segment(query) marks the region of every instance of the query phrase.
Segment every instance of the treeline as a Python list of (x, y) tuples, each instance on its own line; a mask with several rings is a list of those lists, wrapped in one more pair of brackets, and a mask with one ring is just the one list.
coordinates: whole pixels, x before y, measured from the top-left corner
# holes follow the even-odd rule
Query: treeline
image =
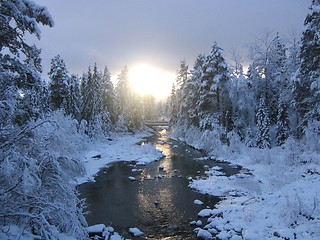
[(150, 95), (142, 96), (132, 91), (128, 75), (128, 68), (125, 66), (118, 76), (116, 86), (114, 86), (111, 80), (111, 75), (107, 67), (104, 68), (103, 72), (98, 69), (96, 64), (80, 77), (73, 75), (70, 76), (63, 59), (58, 55), (52, 59), (49, 75), (49, 79), (47, 103), (49, 111), (62, 110), (68, 115), (77, 120), (79, 124), (79, 128), (91, 137), (95, 136), (100, 133), (106, 134), (112, 130), (133, 132), (142, 129), (144, 119), (154, 119), (158, 114), (163, 114), (162, 105), (157, 103), (154, 97)]
[(268, 148), (284, 144), (289, 137), (300, 139), (305, 135), (307, 129), (313, 131), (319, 139), (320, 133), (320, 42), (319, 38), (320, 30), (320, 7), (319, 0), (313, 0), (310, 8), (311, 12), (307, 16), (305, 22), (305, 28), (300, 41), (293, 39), (292, 43), (285, 45), (279, 34), (266, 33), (264, 37), (250, 46), (250, 63), (247, 73), (244, 73), (239, 56), (234, 54), (234, 66), (229, 66), (224, 58), (222, 49), (215, 43), (208, 55), (199, 55), (194, 64), (193, 69), (189, 70), (186, 62), (182, 60), (176, 83), (173, 87), (171, 97), (171, 121), (173, 125), (182, 126), (187, 130), (191, 127), (195, 127), (201, 131), (219, 131), (219, 136), (221, 141), (228, 144), (231, 136), (236, 136), (249, 147)]

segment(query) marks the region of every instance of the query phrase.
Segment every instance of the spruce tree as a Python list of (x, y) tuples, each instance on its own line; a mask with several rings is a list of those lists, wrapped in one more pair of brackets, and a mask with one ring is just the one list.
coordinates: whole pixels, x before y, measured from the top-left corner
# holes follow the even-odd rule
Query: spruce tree
[(102, 111), (104, 112), (108, 112), (112, 124), (115, 124), (116, 120), (116, 112), (115, 108), (116, 96), (114, 86), (111, 80), (111, 75), (107, 67), (108, 66), (105, 66), (102, 78), (102, 82), (101, 83), (103, 91), (102, 94)]
[(257, 126), (256, 141), (256, 146), (263, 149), (266, 148), (270, 148), (271, 146), (270, 133), (269, 134), (270, 123), (269, 114), (267, 110), (264, 97), (261, 97), (259, 102), (259, 106), (257, 110), (256, 117)]
[(199, 97), (196, 108), (198, 112), (200, 119), (202, 119), (200, 126), (200, 128), (205, 129), (209, 129), (213, 127), (213, 124), (217, 122), (220, 123), (229, 130), (232, 128), (231, 118), (229, 117), (231, 112), (231, 105), (228, 92), (228, 85), (229, 75), (227, 65), (223, 56), (222, 55), (222, 49), (214, 42), (210, 54), (208, 54), (204, 63), (202, 67), (203, 73), (200, 79), (199, 92)]
[(63, 108), (65, 108), (66, 101), (69, 94), (69, 80), (68, 71), (65, 64), (63, 59), (58, 55), (52, 59), (51, 62), (51, 66), (49, 74), (50, 84), (49, 82), (50, 98), (50, 105), (52, 110), (57, 110)]
[(133, 94), (130, 87), (129, 79), (128, 74), (128, 69), (126, 65), (121, 72), (118, 77), (118, 81), (116, 86), (117, 106), (117, 118), (118, 124), (117, 122), (118, 127), (122, 128), (122, 130), (128, 130), (132, 132), (134, 132), (135, 129), (133, 105)]
[(302, 123), (300, 124), (305, 127), (310, 119), (312, 122), (312, 119), (320, 121), (320, 59), (320, 0), (313, 0), (310, 8), (310, 12), (307, 16), (305, 20), (305, 30), (302, 36), (300, 54), (301, 61), (299, 79), (296, 86), (295, 92), (296, 102), (296, 106), (297, 110), (300, 114)]
[(79, 78), (75, 75), (72, 75), (69, 79), (69, 84), (68, 95), (66, 98), (66, 107), (65, 109), (66, 113), (75, 119), (79, 121), (80, 121), (80, 116), (81, 110), (80, 112), (81, 104), (80, 84), (80, 82)]
[(277, 146), (280, 146), (285, 143), (290, 134), (289, 118), (288, 113), (288, 105), (285, 103), (281, 101), (279, 103), (278, 110), (277, 121), (277, 125), (276, 130), (277, 130), (276, 134), (276, 138)]
[(170, 106), (170, 123), (172, 124), (176, 124), (178, 119), (178, 111), (177, 96), (176, 87), (174, 83), (172, 85), (170, 98), (169, 102)]

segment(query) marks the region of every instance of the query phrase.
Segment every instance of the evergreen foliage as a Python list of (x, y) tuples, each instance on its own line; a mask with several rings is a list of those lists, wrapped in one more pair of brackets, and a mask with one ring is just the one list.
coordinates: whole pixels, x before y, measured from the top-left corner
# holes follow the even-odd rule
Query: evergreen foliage
[(65, 64), (63, 59), (61, 59), (60, 55), (55, 56), (51, 61), (51, 68), (49, 73), (50, 82), (49, 86), (50, 94), (50, 102), (51, 108), (52, 110), (56, 110), (67, 107), (67, 97), (70, 95), (69, 90), (70, 79), (69, 78), (67, 68)]
[(269, 114), (266, 105), (264, 98), (265, 97), (261, 97), (259, 103), (259, 105), (256, 116), (257, 126), (256, 142), (256, 146), (260, 148), (269, 148), (271, 147), (271, 143), (269, 130), (270, 124)]

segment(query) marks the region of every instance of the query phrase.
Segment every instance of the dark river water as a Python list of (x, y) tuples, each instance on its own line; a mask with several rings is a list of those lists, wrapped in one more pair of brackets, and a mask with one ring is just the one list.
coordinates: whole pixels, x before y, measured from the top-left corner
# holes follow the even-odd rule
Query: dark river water
[[(197, 216), (198, 212), (202, 209), (208, 207), (212, 208), (219, 200), (219, 198), (201, 194), (194, 191), (188, 187), (189, 179), (191, 177), (195, 179), (204, 176), (205, 167), (221, 166), (227, 175), (232, 175), (240, 170), (225, 163), (221, 163), (210, 160), (194, 161), (195, 158), (206, 157), (203, 153), (192, 148), (181, 142), (172, 140), (165, 136), (160, 134), (143, 140), (141, 144), (145, 142), (153, 143), (157, 149), (161, 150), (165, 156), (162, 160), (152, 162), (144, 166), (138, 165), (134, 162), (128, 162), (122, 161), (115, 163), (100, 171), (97, 175), (94, 182), (85, 183), (79, 186), (80, 197), (86, 199), (89, 213), (86, 217), (89, 225), (104, 223), (103, 224), (114, 227), (117, 232), (127, 239), (196, 239), (195, 234), (193, 232), (194, 226), (190, 226), (190, 222), (194, 220), (200, 220)], [(141, 237), (134, 237), (128, 233), (128, 229), (132, 227), (137, 227), (145, 234)], [(196, 199), (200, 200), (205, 203), (201, 205), (193, 204)], [(134, 177), (136, 181), (130, 181), (128, 177)]]

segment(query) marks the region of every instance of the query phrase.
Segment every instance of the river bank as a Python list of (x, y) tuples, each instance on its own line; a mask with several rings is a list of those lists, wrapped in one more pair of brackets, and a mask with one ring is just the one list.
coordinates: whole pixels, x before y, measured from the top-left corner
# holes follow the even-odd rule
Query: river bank
[[(214, 168), (207, 171), (207, 178), (193, 181), (189, 186), (205, 194), (216, 196), (225, 196), (223, 200), (217, 204), (210, 214), (207, 225), (201, 228), (201, 232), (206, 231), (209, 240), (211, 235), (216, 235), (221, 239), (320, 239), (320, 192), (319, 188), (320, 178), (320, 169), (319, 164), (320, 154), (304, 145), (299, 145), (298, 141), (290, 140), (283, 146), (270, 149), (260, 149), (247, 147), (239, 141), (232, 139), (230, 146), (222, 145), (213, 134), (198, 132), (194, 129), (190, 129), (183, 134), (178, 130), (172, 134), (172, 137), (198, 148), (206, 150), (212, 158), (240, 165), (248, 172), (229, 177), (217, 175)], [(196, 231), (200, 231), (199, 227)]]
[(141, 146), (137, 144), (139, 142), (145, 137), (153, 135), (153, 133), (145, 131), (134, 134), (126, 133), (111, 133), (107, 141), (95, 141), (90, 144), (87, 144), (85, 148), (82, 153), (82, 157), (81, 158), (84, 164), (85, 168), (85, 175), (80, 177), (75, 181), (79, 184), (90, 181), (94, 181), (94, 178), (101, 168), (105, 167), (109, 164), (113, 162), (126, 161), (134, 161), (141, 164), (145, 164), (149, 162), (157, 160), (163, 157), (163, 154), (159, 151), (155, 149), (153, 145), (149, 144), (145, 144)]

